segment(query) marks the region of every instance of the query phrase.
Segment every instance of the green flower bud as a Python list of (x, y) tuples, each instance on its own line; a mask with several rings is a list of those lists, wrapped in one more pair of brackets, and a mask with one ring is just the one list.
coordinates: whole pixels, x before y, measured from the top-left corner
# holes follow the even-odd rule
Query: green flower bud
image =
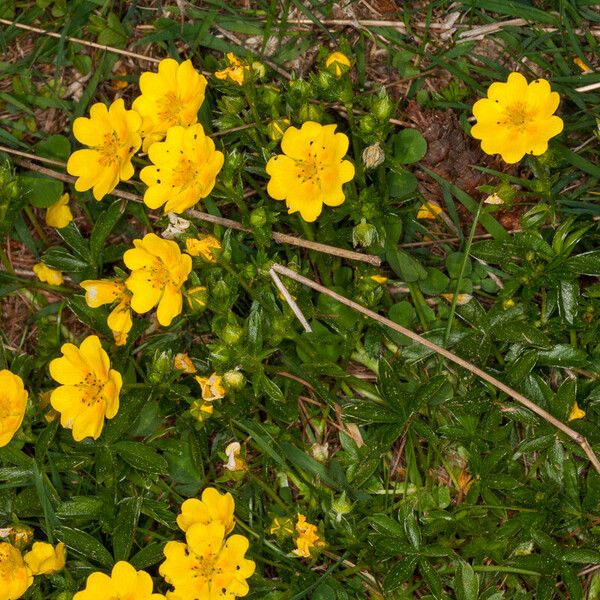
[(220, 106), (222, 110), (225, 114), (239, 116), (245, 106), (246, 102), (244, 97), (238, 96), (223, 96), (220, 101)]
[(347, 498), (345, 492), (342, 492), (342, 494), (332, 502), (332, 511), (334, 512), (337, 523), (340, 521), (343, 515), (350, 513), (353, 507), (353, 503), (350, 503)]
[(384, 122), (388, 120), (391, 116), (393, 112), (394, 108), (394, 104), (389, 98), (385, 90), (386, 89), (382, 89), (373, 103), (372, 108), (372, 113), (379, 121)]
[(323, 116), (323, 112), (321, 108), (314, 104), (310, 103), (306, 103), (299, 109), (298, 113), (298, 117), (301, 122), (311, 121), (320, 122)]
[(234, 390), (238, 390), (242, 389), (245, 385), (245, 378), (242, 372), (236, 369), (225, 372), (222, 379), (227, 389)]
[(300, 79), (290, 81), (289, 85), (291, 93), (293, 97), (299, 100), (304, 100), (311, 96), (311, 89), (309, 84), (305, 80)]
[(361, 118), (359, 124), (360, 130), (365, 133), (373, 133), (377, 127), (377, 120), (372, 114), (368, 114)]
[(265, 226), (268, 222), (268, 215), (266, 210), (262, 205), (252, 211), (250, 217), (250, 224), (255, 228), (260, 228)]
[(148, 372), (148, 381), (153, 384), (159, 384), (165, 382), (173, 372), (173, 357), (171, 351), (161, 351), (163, 352), (156, 351), (151, 365)]
[(265, 85), (260, 89), (261, 97), (261, 102), (268, 107), (274, 106), (279, 100), (281, 93), (279, 88), (273, 85)]
[(354, 247), (360, 246), (365, 247), (369, 247), (378, 241), (378, 235), (377, 230), (374, 225), (367, 223), (363, 218), (360, 224), (355, 226), (352, 232), (352, 238)]
[(234, 323), (228, 323), (223, 330), (221, 337), (226, 344), (230, 345), (234, 345), (238, 343), (242, 338), (244, 334), (243, 329), (238, 325)]
[(330, 89), (335, 82), (335, 77), (329, 72), (325, 71), (321, 71), (318, 75), (316, 79), (319, 89), (326, 91)]
[(211, 295), (216, 301), (220, 301), (228, 299), (231, 290), (229, 285), (222, 279), (212, 286), (211, 291)]
[(279, 141), (283, 136), (286, 130), (290, 125), (289, 119), (285, 118), (281, 118), (269, 122), (267, 126), (267, 131), (269, 136), (271, 140), (275, 141)]
[(208, 300), (208, 289), (204, 286), (197, 286), (190, 289), (186, 291), (186, 301), (189, 307), (192, 312), (197, 313), (202, 312), (206, 307)]

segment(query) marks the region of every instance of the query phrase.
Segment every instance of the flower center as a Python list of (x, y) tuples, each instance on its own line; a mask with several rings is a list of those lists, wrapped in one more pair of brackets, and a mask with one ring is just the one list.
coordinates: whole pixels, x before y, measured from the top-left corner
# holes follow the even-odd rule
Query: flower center
[(122, 141), (114, 130), (113, 132), (105, 134), (103, 143), (96, 149), (100, 152), (100, 164), (104, 166), (108, 166), (115, 162), (118, 162), (122, 153)]
[(164, 289), (171, 280), (171, 275), (169, 271), (162, 262), (157, 258), (154, 263), (150, 266), (149, 281), (150, 285), (154, 288), (160, 289)]
[(174, 187), (184, 189), (193, 184), (197, 183), (198, 171), (196, 164), (192, 161), (186, 158), (180, 158), (179, 162), (173, 170), (171, 182)]
[(88, 407), (95, 405), (102, 399), (102, 394), (107, 381), (100, 381), (92, 372), (88, 372), (80, 386), (84, 388), (84, 394), (82, 400)]
[(531, 114), (524, 102), (517, 101), (507, 107), (504, 112), (504, 124), (515, 127), (522, 127), (531, 120)]
[(184, 107), (184, 103), (173, 92), (169, 92), (162, 97), (158, 102), (158, 118), (163, 121), (169, 124), (169, 126), (180, 124), (180, 115)]
[(311, 180), (320, 183), (319, 173), (325, 168), (318, 163), (316, 159), (311, 157), (306, 160), (297, 160), (296, 162), (298, 169), (298, 175), (302, 183), (304, 183)]

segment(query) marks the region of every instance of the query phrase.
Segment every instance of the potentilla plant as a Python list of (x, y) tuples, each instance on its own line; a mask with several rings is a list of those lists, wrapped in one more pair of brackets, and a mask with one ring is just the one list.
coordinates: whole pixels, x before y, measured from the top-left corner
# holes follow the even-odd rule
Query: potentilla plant
[[(77, 600), (98, 600), (106, 597), (136, 600), (232, 600), (238, 597), (295, 598), (297, 591), (323, 590), (316, 598), (345, 598), (333, 582), (327, 589), (320, 580), (340, 566), (356, 594), (394, 593), (414, 571), (434, 589), (439, 578), (434, 559), (459, 553), (429, 540), (451, 507), (480, 498), (495, 509), (506, 510), (496, 492), (512, 485), (515, 471), (491, 477), (474, 441), (479, 415), (503, 402), (482, 385), (444, 366), (399, 332), (386, 330), (326, 294), (328, 288), (477, 361), (507, 342), (516, 379), (561, 423), (585, 418), (576, 389), (565, 379), (557, 392), (529, 376), (536, 364), (580, 366), (575, 350), (556, 359), (542, 325), (558, 309), (574, 330), (581, 324), (574, 306), (576, 274), (591, 272), (585, 254), (571, 256), (583, 233), (570, 222), (549, 244), (537, 237), (511, 246), (493, 215), (515, 189), (505, 182), (482, 190), (480, 202), (452, 186), (429, 164), (414, 168), (427, 154), (427, 141), (416, 129), (390, 123), (397, 104), (382, 87), (358, 94), (349, 47), (320, 52), (318, 67), (307, 78), (273, 79), (261, 62), (227, 53), (213, 74), (204, 74), (190, 61), (167, 58), (140, 76), (135, 96), (96, 103), (71, 126), (78, 145), (65, 162), (76, 193), (48, 199), (45, 222), (68, 247), (50, 247), (33, 268), (43, 290), (67, 295), (66, 306), (85, 327), (85, 336), (70, 330), (59, 317), (53, 330), (63, 343), (38, 358), (45, 375), (34, 376), (33, 364), (17, 356), (10, 369), (0, 369), (0, 440), (17, 486), (27, 483), (30, 496), (11, 496), (10, 525), (34, 516), (48, 541), (0, 542), (0, 576), (9, 600), (57, 589)], [(550, 184), (549, 142), (563, 131), (558, 95), (545, 79), (528, 80), (512, 72), (506, 82), (494, 82), (473, 107), (472, 135), (485, 151), (512, 166), (528, 156)], [(438, 427), (459, 449), (436, 476), (421, 447), (439, 434), (424, 418), (446, 403), (456, 410), (455, 422)], [(403, 235), (427, 248), (433, 234), (447, 244), (464, 236), (454, 198), (468, 208), (470, 232), (462, 253), (411, 253), (398, 246)], [(521, 334), (510, 326), (534, 309), (514, 305), (518, 286), (551, 291), (536, 324)], [(507, 456), (519, 431), (500, 429), (499, 410), (485, 416), (485, 457), (499, 439)], [(282, 264), (325, 285), (315, 297), (299, 282), (276, 275)], [(440, 183), (440, 198), (420, 194), (417, 175)], [(496, 239), (479, 251), (472, 245), (479, 223)], [(410, 439), (412, 454), (401, 466), (388, 460)], [(362, 568), (366, 551), (381, 560), (376, 577)], [(553, 430), (544, 432), (538, 444), (560, 455)], [(524, 263), (505, 266), (500, 241)], [(420, 463), (436, 490), (421, 492)], [(456, 399), (470, 395), (473, 385), (472, 415)], [(488, 316), (483, 304), (502, 298)], [(10, 187), (13, 175), (7, 170), (3, 186)], [(403, 568), (387, 566), (400, 555)], [(73, 216), (82, 210), (90, 227)], [(505, 286), (503, 270), (516, 276)], [(359, 526), (369, 533), (356, 540)]]

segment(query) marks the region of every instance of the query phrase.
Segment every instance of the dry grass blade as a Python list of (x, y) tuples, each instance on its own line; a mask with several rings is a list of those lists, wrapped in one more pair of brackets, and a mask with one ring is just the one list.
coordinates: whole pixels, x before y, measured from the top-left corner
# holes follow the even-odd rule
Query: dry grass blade
[(273, 280), (276, 286), (296, 316), (303, 326), (306, 332), (312, 332), (312, 328), (306, 319), (304, 315), (291, 295), (277, 274), (273, 269), (269, 269), (269, 274)]
[(469, 371), (511, 397), (519, 403), (555, 427), (569, 437), (579, 445), (587, 456), (596, 471), (600, 474), (600, 461), (594, 452), (586, 438), (557, 419), (549, 413), (521, 394), (481, 369), (440, 346), (351, 300), (303, 276), (288, 268), (275, 263), (271, 268), (278, 273), (286, 276), (328, 296), (351, 308), (400, 333)]

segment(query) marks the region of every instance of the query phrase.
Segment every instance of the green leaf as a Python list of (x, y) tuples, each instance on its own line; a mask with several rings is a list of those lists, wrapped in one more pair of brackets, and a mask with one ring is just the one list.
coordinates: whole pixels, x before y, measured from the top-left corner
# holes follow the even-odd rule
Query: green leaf
[(419, 280), (423, 280), (427, 278), (427, 272), (420, 262), (406, 252), (397, 248), (391, 248), (386, 251), (386, 259), (393, 271), (407, 283), (415, 282)]
[(431, 267), (426, 267), (427, 275), (425, 279), (418, 282), (419, 289), (426, 294), (435, 296), (444, 292), (449, 284), (450, 280), (443, 272), (438, 269)]
[(551, 345), (548, 337), (541, 331), (535, 327), (523, 321), (515, 321), (507, 323), (503, 323), (499, 326), (496, 326), (491, 329), (491, 334), (494, 339), (507, 342), (518, 343), (528, 346), (532, 346), (542, 348), (547, 348)]
[(100, 213), (93, 228), (90, 238), (89, 247), (94, 261), (96, 262), (108, 237), (122, 216), (121, 208), (123, 203), (120, 199), (112, 203), (107, 209)]
[(467, 562), (461, 562), (458, 566), (456, 572), (453, 585), (457, 600), (477, 600), (479, 593), (479, 580), (472, 567)]
[(59, 527), (55, 529), (55, 536), (69, 548), (80, 554), (84, 559), (88, 559), (101, 565), (110, 570), (114, 563), (113, 558), (110, 553), (96, 538), (81, 530), (69, 527)]
[(71, 145), (69, 139), (62, 135), (50, 135), (36, 144), (36, 153), (41, 156), (66, 162), (71, 154)]
[(137, 569), (145, 569), (161, 562), (164, 560), (164, 552), (163, 552), (166, 542), (156, 542), (145, 546), (131, 558), (129, 562)]
[(395, 169), (391, 168), (386, 175), (389, 196), (392, 198), (404, 198), (410, 196), (417, 190), (418, 182), (414, 174), (404, 169), (399, 168)]
[(141, 389), (131, 391), (121, 398), (121, 404), (117, 415), (111, 420), (107, 421), (102, 437), (103, 441), (108, 444), (113, 443), (122, 438), (127, 431), (134, 427), (141, 411), (143, 407), (151, 398), (151, 392)]
[(584, 564), (600, 564), (600, 551), (592, 549), (578, 548), (564, 551), (562, 558), (563, 561), (571, 563)]
[(418, 557), (407, 557), (395, 563), (383, 581), (383, 586), (387, 592), (393, 591), (399, 587), (411, 577), (416, 567), (418, 561)]
[(404, 529), (407, 537), (413, 547), (417, 550), (419, 550), (421, 546), (421, 536), (420, 529), (418, 523), (417, 518), (414, 512), (410, 512), (404, 520)]
[(42, 258), (43, 262), (48, 266), (55, 269), (69, 273), (82, 273), (89, 269), (88, 263), (81, 259), (76, 257), (63, 247), (52, 247), (45, 252)]
[(540, 351), (538, 355), (538, 364), (543, 366), (570, 367), (581, 367), (587, 365), (587, 354), (584, 350), (578, 349), (566, 344), (560, 344), (555, 346), (551, 350)]
[(427, 152), (427, 142), (421, 133), (415, 129), (405, 129), (400, 132), (392, 136), (393, 149), (394, 153), (394, 159), (401, 164), (411, 164), (417, 162), (423, 158)]
[(128, 441), (121, 441), (113, 445), (113, 449), (129, 464), (135, 468), (144, 471), (155, 473), (166, 474), (168, 470), (168, 466), (167, 461), (147, 444)]
[(38, 208), (46, 208), (57, 202), (63, 192), (63, 183), (54, 179), (44, 176), (36, 174), (25, 174), (20, 176), (23, 193), (28, 202), (32, 205)]
[(577, 255), (570, 258), (564, 263), (564, 268), (570, 273), (577, 274), (596, 275), (600, 275), (600, 250), (596, 250)]
[(100, 514), (103, 506), (103, 499), (93, 496), (82, 496), (78, 497), (74, 497), (70, 500), (63, 502), (57, 509), (56, 514), (59, 519), (67, 520), (75, 518), (94, 519)]
[(142, 501), (142, 497), (131, 497), (123, 500), (120, 504), (117, 519), (118, 526), (113, 534), (113, 553), (116, 561), (128, 559), (131, 552), (139, 518)]

